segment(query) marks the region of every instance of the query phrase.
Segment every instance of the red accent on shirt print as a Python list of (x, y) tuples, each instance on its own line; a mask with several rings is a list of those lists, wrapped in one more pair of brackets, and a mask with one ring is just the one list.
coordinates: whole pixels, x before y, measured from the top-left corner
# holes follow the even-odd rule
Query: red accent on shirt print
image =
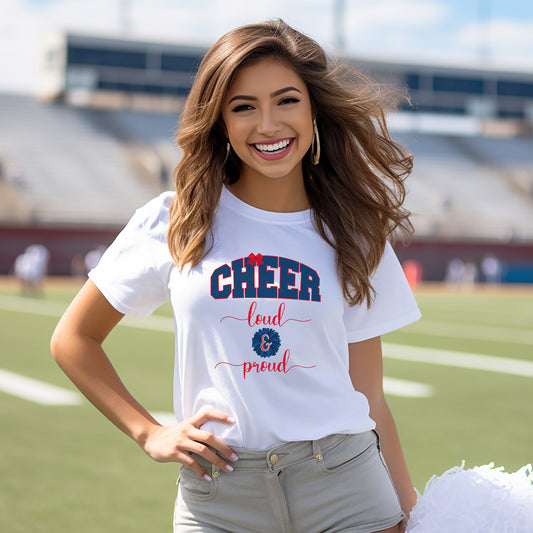
[(288, 367), (288, 364), (290, 356), (290, 351), (288, 348), (284, 353), (282, 361), (278, 362), (262, 361), (255, 361), (251, 362), (247, 361), (239, 364), (235, 364), (227, 362), (220, 362), (215, 365), (215, 369), (221, 365), (228, 365), (234, 367), (242, 367), (243, 371), (243, 379), (246, 379), (246, 377), (249, 373), (254, 371), (258, 374), (263, 373), (281, 373), (286, 374), (295, 368), (309, 369), (316, 368), (316, 365), (311, 366), (295, 365)]
[(291, 321), (302, 322), (310, 322), (312, 319), (304, 319), (288, 318), (283, 321), (286, 305), (283, 301), (279, 306), (277, 314), (273, 315), (256, 314), (258, 305), (256, 301), (253, 301), (250, 306), (247, 317), (243, 318), (236, 317), (229, 315), (220, 319), (220, 324), (226, 319), (231, 319), (241, 321), (247, 321), (249, 326), (252, 327), (263, 325), (276, 326), (282, 327), (287, 323)]

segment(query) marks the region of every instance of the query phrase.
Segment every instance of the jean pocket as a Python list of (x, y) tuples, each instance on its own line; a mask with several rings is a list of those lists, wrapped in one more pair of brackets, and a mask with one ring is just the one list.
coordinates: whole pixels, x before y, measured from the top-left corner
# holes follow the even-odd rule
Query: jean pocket
[(218, 485), (218, 477), (213, 478), (211, 482), (207, 481), (200, 477), (188, 467), (181, 466), (178, 481), (178, 490), (182, 491), (183, 500), (190, 498), (194, 500), (208, 501), (214, 499), (216, 496)]
[(323, 470), (328, 473), (336, 473), (357, 465), (362, 463), (370, 456), (374, 453), (377, 447), (376, 436), (371, 432), (368, 432), (360, 434), (348, 435), (338, 443), (322, 452), (322, 460), (320, 464)]

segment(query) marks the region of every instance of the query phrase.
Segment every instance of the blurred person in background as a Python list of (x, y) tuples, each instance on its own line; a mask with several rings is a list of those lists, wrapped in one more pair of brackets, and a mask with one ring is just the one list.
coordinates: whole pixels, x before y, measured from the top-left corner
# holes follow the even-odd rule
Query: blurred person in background
[(106, 247), (103, 245), (99, 245), (93, 249), (88, 252), (87, 253), (84, 258), (84, 264), (86, 273), (90, 272), (94, 268), (95, 268), (99, 261), (105, 251)]
[(43, 294), (43, 283), (48, 271), (48, 265), (50, 254), (49, 250), (43, 244), (32, 244), (25, 251), (17, 257), (14, 264), (14, 274), (16, 278), (20, 280), (21, 286), (21, 294), (40, 298)]
[(489, 254), (482, 259), (481, 264), (481, 271), (483, 275), (485, 282), (489, 284), (497, 284), (501, 282), (502, 274), (503, 269), (501, 261), (495, 256)]
[[(419, 319), (418, 307), (389, 241), (393, 232), (412, 233), (407, 211), (403, 208), (404, 180), (412, 168), (412, 155), (390, 139), (384, 119), (387, 94), (361, 75), (347, 68), (335, 69), (317, 43), (279, 20), (240, 27), (224, 35), (203, 58), (185, 108), (176, 140), (184, 154), (175, 171), (175, 192), (163, 194), (139, 209), (102, 258), (58, 324), (50, 345), (56, 361), (89, 400), (155, 461), (182, 463), (173, 524), (175, 532), (235, 532), (402, 531), (416, 499), (393, 418), (384, 396), (380, 335)], [(126, 390), (101, 345), (124, 314), (148, 315), (170, 297), (176, 326), (174, 401), (177, 425), (161, 426)]]

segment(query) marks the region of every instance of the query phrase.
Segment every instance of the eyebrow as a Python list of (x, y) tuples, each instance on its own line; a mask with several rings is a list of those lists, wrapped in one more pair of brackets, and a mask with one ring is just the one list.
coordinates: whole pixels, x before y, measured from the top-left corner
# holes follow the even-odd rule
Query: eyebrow
[[(269, 95), (273, 98), (282, 94), (286, 92), (292, 91), (296, 91), (301, 94), (302, 94), (302, 90), (301, 92), (298, 88), (292, 86), (288, 86), (278, 90), (274, 92)], [(232, 97), (228, 103), (229, 104), (235, 100), (239, 99), (244, 100), (254, 101), (258, 99), (257, 98), (252, 96), (244, 95), (237, 95), (233, 97)]]

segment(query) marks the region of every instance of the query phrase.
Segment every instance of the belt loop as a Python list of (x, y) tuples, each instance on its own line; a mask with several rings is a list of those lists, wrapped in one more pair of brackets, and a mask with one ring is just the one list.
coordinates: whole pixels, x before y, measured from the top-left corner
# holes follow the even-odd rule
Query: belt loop
[(312, 443), (313, 455), (314, 453), (315, 460), (319, 461), (319, 462), (323, 460), (322, 449), (321, 451), (320, 445), (320, 441), (318, 440), (313, 440)]

